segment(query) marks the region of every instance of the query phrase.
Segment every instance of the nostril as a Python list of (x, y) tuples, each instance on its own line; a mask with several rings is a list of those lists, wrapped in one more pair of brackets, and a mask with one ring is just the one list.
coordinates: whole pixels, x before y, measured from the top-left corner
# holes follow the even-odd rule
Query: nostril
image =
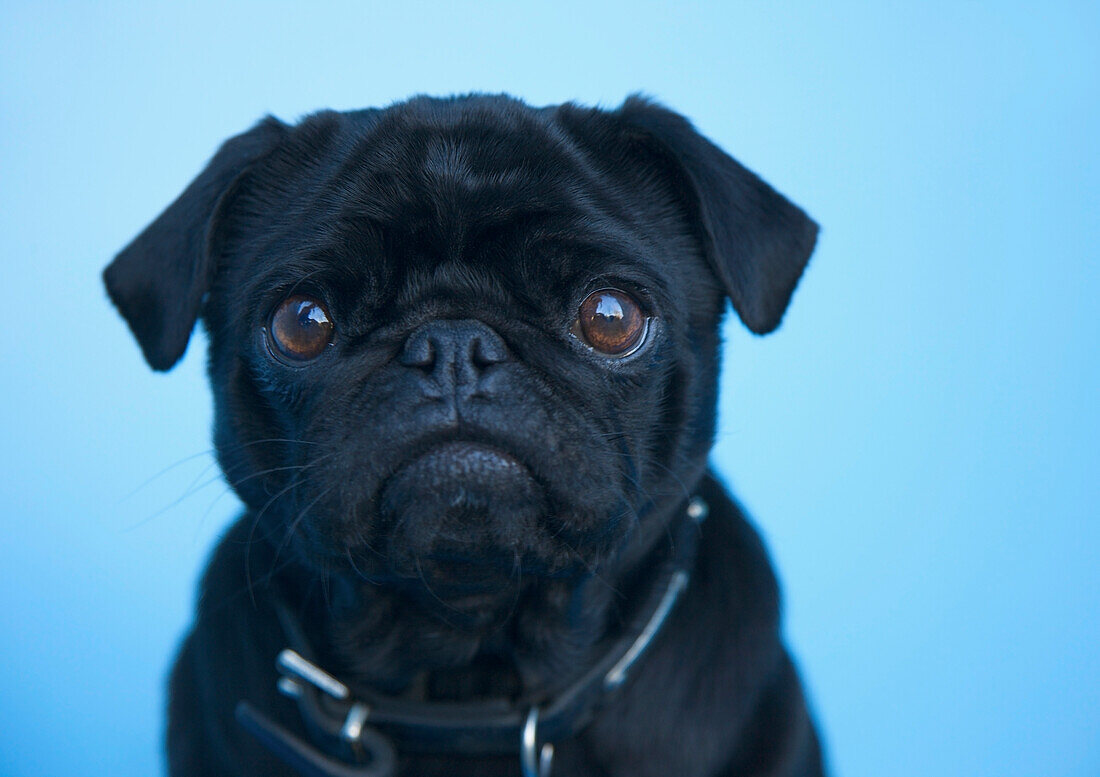
[(470, 360), (475, 366), (482, 368), (509, 360), (507, 348), (501, 339), (495, 335), (490, 337), (478, 334), (474, 337), (471, 345)]
[(407, 340), (400, 356), (401, 364), (411, 367), (433, 368), (436, 358), (436, 350), (429, 332), (424, 330), (417, 331)]

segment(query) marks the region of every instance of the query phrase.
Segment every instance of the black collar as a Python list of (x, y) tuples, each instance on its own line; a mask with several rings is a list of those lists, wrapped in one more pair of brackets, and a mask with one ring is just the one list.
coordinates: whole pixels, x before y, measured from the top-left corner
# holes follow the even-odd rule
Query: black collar
[(504, 699), (463, 703), (411, 701), (382, 695), (365, 689), (352, 689), (314, 664), (313, 654), (300, 624), (284, 606), (278, 610), (290, 647), (278, 654), (279, 690), (296, 699), (312, 744), (306, 743), (244, 701), (237, 703), (236, 719), (275, 755), (306, 777), (392, 777), (396, 768), (396, 751), (474, 756), (519, 753), (524, 777), (548, 777), (554, 743), (572, 737), (590, 722), (599, 707), (625, 682), (632, 668), (652, 644), (688, 583), (699, 534), (698, 525), (707, 517), (707, 505), (697, 496), (688, 502), (670, 553), (629, 627), (600, 645), (601, 658), (559, 693), (538, 706), (521, 706)]

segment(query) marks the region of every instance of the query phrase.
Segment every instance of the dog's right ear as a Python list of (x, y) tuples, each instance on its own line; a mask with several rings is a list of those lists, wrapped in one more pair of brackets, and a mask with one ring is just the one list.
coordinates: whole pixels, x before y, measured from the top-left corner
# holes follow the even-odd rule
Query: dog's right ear
[(288, 127), (273, 117), (267, 117), (250, 130), (226, 141), (201, 173), (171, 205), (123, 250), (105, 270), (103, 276), (108, 294), (128, 324), (151, 367), (161, 371), (170, 369), (183, 355), (206, 294), (214, 277), (219, 227), (226, 215), (226, 204), (249, 168), (277, 147), (288, 131)]

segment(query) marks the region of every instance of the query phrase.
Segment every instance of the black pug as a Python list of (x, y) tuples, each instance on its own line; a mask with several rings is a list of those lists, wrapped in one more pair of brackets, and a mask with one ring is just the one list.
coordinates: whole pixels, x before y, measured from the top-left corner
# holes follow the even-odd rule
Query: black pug
[(613, 111), (564, 105), (537, 109), (501, 95), (417, 99), (380, 110), (316, 113), (293, 127), (271, 117), (225, 143), (202, 173), (105, 271), (106, 286), (153, 368), (166, 371), (178, 361), (200, 316), (209, 334), (218, 462), (247, 509), (219, 544), (202, 580), (196, 618), (172, 671), (167, 742), (171, 775), (575, 775), (821, 775), (822, 757), (795, 668), (780, 640), (778, 587), (761, 541), (706, 464), (714, 433), (721, 322), (727, 298), (747, 327), (760, 335), (777, 327), (815, 243), (817, 227), (804, 213), (694, 130), (682, 116), (635, 96)]

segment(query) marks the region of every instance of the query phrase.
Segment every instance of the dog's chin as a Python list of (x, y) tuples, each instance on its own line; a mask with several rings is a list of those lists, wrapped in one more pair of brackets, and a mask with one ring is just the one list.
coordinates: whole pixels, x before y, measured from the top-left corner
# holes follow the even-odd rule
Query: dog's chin
[(467, 442), (450, 442), (436, 446), (400, 467), (381, 487), (378, 502), (388, 533), (385, 552), (395, 577), (426, 586), (432, 594), (452, 602), (474, 602), (495, 596), (510, 597), (522, 578), (524, 561), (530, 563), (530, 553), (544, 545), (541, 538), (547, 505), (542, 489), (519, 459), (495, 447)]

